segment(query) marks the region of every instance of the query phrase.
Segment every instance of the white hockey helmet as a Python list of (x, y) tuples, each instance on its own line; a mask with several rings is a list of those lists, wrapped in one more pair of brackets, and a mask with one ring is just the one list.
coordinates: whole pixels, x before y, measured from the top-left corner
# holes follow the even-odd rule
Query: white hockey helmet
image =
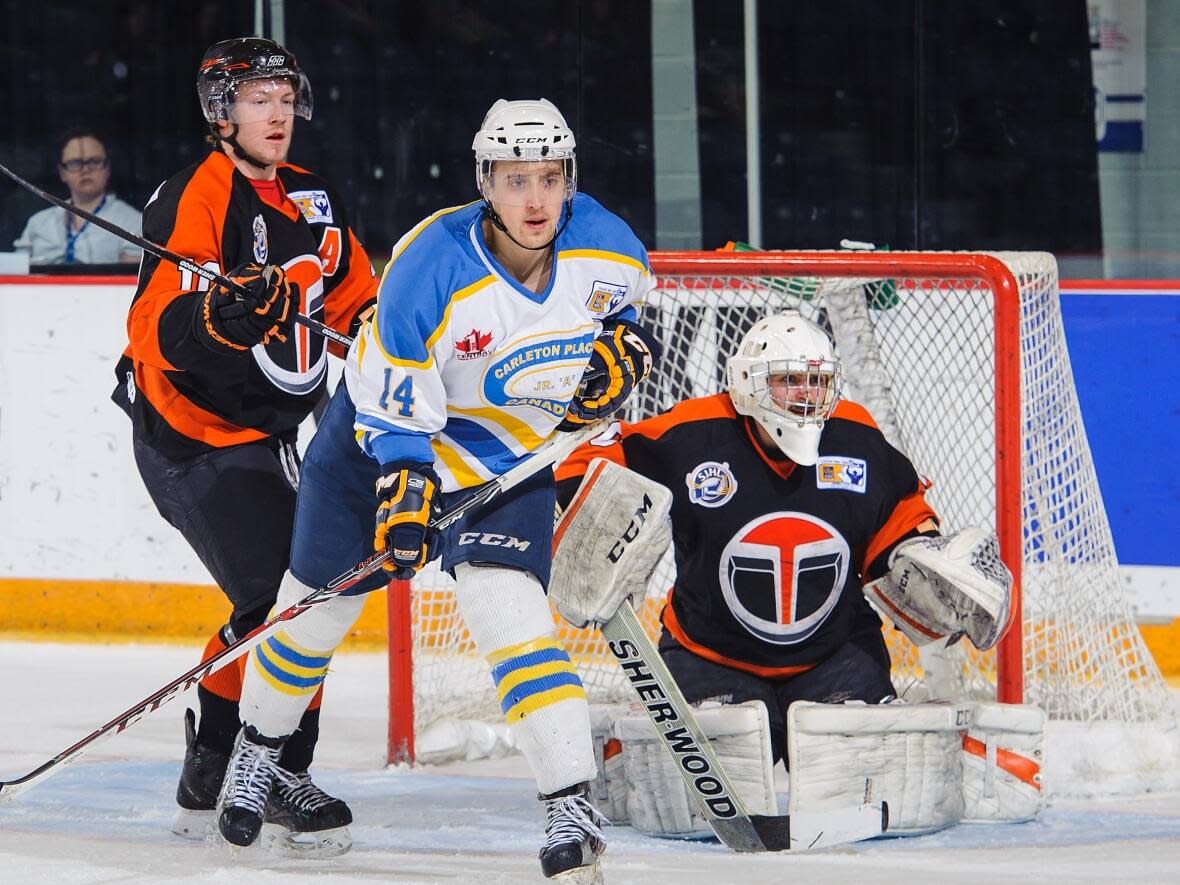
[(800, 465), (809, 466), (816, 464), (821, 433), (839, 398), (841, 383), (841, 368), (831, 340), (823, 329), (793, 309), (761, 319), (746, 334), (726, 365), (728, 391), (738, 413), (751, 417), (763, 427), (784, 454)]
[(488, 111), (473, 141), (477, 187), (481, 195), (490, 200), (492, 167), (496, 160), (519, 161), (561, 161), (565, 175), (564, 200), (571, 200), (576, 190), (577, 182), (574, 135), (559, 110), (549, 101), (543, 98), (538, 100), (497, 100)]

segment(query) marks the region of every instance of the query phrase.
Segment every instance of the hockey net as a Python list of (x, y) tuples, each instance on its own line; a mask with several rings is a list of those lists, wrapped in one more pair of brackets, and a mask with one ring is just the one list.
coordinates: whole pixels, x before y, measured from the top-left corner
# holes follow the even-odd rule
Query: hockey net
[[(724, 361), (752, 323), (771, 312), (795, 307), (831, 331), (844, 366), (845, 396), (866, 406), (886, 435), (934, 483), (927, 496), (947, 532), (969, 525), (994, 526), (1019, 589), (1016, 625), (993, 652), (977, 653), (968, 643), (917, 650), (887, 622), (885, 629), (898, 690), (909, 701), (976, 698), (1037, 704), (1068, 732), (1070, 743), (1086, 738), (1093, 750), (1057, 778), (1056, 792), (1139, 791), (1167, 782), (1156, 759), (1176, 758), (1176, 724), (1170, 694), (1136, 626), (1118, 578), (1115, 554), (1075, 393), (1060, 313), (1056, 261), (1047, 253), (652, 253), (652, 265), (659, 281), (641, 317), (666, 345), (662, 364), (624, 415), (629, 421), (654, 414), (683, 399), (722, 390)], [(411, 594), (390, 594), (410, 609), (391, 611), (391, 679), (390, 760), (438, 760), (501, 753), (507, 732), (482, 723), (501, 723), (499, 706), (486, 663), (479, 657), (457, 612), (451, 580), (433, 567), (415, 579)], [(554, 617), (593, 703), (633, 700), (598, 633), (575, 629)], [(669, 557), (654, 578), (640, 616), (653, 637), (659, 634), (658, 614), (675, 574)], [(1121, 754), (1146, 782), (1093, 777), (1113, 754)], [(1081, 777), (1094, 782), (1093, 791), (1064, 785)]]

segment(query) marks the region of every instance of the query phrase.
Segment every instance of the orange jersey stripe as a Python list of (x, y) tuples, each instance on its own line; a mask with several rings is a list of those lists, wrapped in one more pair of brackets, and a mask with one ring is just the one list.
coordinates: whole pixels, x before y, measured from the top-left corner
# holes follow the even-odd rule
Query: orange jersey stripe
[(138, 393), (145, 396), (151, 404), (173, 430), (187, 437), (215, 447), (222, 447), (265, 439), (268, 435), (261, 431), (237, 426), (197, 406), (182, 395), (173, 385), (164, 372), (156, 367), (140, 363), (135, 366)]
[(886, 522), (878, 531), (867, 546), (860, 568), (861, 575), (867, 575), (870, 566), (880, 554), (928, 519), (938, 522), (938, 517), (926, 501), (924, 495), (929, 484), (919, 480), (919, 489), (899, 502)]
[(557, 481), (580, 477), (585, 474), (591, 460), (601, 457), (627, 467), (622, 441), (635, 434), (655, 440), (679, 426), (688, 422), (726, 417), (734, 419), (737, 415), (727, 394), (722, 393), (707, 397), (683, 401), (667, 412), (632, 424), (620, 423), (618, 439), (609, 446), (602, 446), (589, 442), (582, 445), (558, 466), (555, 475)]
[[(225, 155), (215, 154), (197, 169), (185, 188), (177, 206), (174, 224), (165, 246), (199, 264), (211, 263), (220, 267), (221, 256), (219, 252), (224, 221), (229, 205), (233, 164)], [(182, 287), (183, 279), (181, 270), (169, 261), (159, 260), (149, 280), (136, 297), (128, 316), (129, 348), (135, 361), (167, 370), (176, 369), (161, 351), (159, 337), (159, 319), (172, 301), (196, 287), (197, 279), (186, 289)]]
[(779, 678), (793, 676), (811, 669), (813, 665), (802, 665), (783, 667), (764, 667), (729, 658), (714, 651), (690, 639), (684, 632), (676, 617), (672, 604), (672, 592), (662, 612), (662, 622), (681, 645), (701, 657), (718, 664), (766, 678)]

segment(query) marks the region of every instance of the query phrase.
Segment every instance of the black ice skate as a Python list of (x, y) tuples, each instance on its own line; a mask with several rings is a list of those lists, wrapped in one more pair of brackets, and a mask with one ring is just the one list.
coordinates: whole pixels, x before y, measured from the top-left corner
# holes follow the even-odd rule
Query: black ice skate
[(280, 781), (275, 783), (265, 806), (263, 820), (263, 833), (270, 851), (291, 855), (325, 857), (337, 856), (347, 852), (353, 843), (347, 826), (353, 821), (351, 811), (344, 801), (329, 795), (313, 783), (308, 772), (293, 773), (291, 781)]
[(261, 737), (251, 726), (246, 726), (239, 733), (226, 772), (218, 803), (218, 827), (223, 837), (232, 845), (242, 847), (253, 845), (262, 829), (264, 811), (275, 780), (294, 782), (294, 777), (277, 765), (284, 740)]
[(176, 799), (179, 809), (172, 826), (173, 832), (187, 838), (204, 839), (216, 832), (215, 811), (229, 757), (222, 751), (197, 742), (194, 712), (189, 708), (184, 715), (186, 750), (180, 780), (177, 788)]
[(546, 803), (547, 820), (545, 841), (539, 853), (542, 870), (546, 877), (571, 885), (601, 885), (603, 880), (598, 858), (605, 851), (606, 841), (601, 828), (607, 821), (589, 800), (589, 784), (579, 784), (555, 793), (538, 797)]

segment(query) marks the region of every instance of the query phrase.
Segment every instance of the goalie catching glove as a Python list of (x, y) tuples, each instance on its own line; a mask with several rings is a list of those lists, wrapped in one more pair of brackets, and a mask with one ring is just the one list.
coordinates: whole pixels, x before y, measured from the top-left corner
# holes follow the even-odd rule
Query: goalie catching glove
[(376, 482), (376, 493), (380, 501), (376, 515), (374, 549), (379, 552), (389, 551), (389, 559), (382, 567), (396, 579), (408, 580), (430, 560), (437, 533), (429, 528), (429, 519), (441, 512), (438, 498), (440, 482), (436, 473), (427, 463), (406, 461), (382, 466), (382, 475)]
[(608, 417), (620, 408), (636, 387), (651, 371), (660, 354), (660, 345), (648, 332), (639, 325), (626, 320), (607, 320), (593, 344), (593, 351), (564, 419), (558, 426), (558, 431), (567, 432), (577, 430), (600, 419)]
[(245, 296), (216, 283), (205, 294), (196, 319), (198, 335), (214, 351), (245, 351), (259, 344), (268, 344), (273, 338), (285, 342), (287, 333), (294, 327), (294, 315), (298, 310), (300, 291), (298, 285), (289, 281), (283, 269), (273, 265), (264, 267), (254, 262), (241, 265), (229, 274), (232, 280), (248, 291)]
[(1012, 575), (1000, 558), (996, 534), (970, 526), (950, 536), (922, 536), (909, 539), (897, 545), (889, 557), (890, 572), (864, 587), (865, 596), (905, 635), (918, 646), (945, 637), (950, 645), (965, 634), (978, 649), (987, 650), (996, 644), (1008, 626)]
[(564, 618), (577, 627), (608, 621), (628, 598), (636, 609), (644, 600), (648, 581), (672, 540), (669, 516), (672, 494), (663, 486), (611, 461), (599, 458), (591, 461), (586, 475), (555, 529), (553, 565), (548, 594)]

